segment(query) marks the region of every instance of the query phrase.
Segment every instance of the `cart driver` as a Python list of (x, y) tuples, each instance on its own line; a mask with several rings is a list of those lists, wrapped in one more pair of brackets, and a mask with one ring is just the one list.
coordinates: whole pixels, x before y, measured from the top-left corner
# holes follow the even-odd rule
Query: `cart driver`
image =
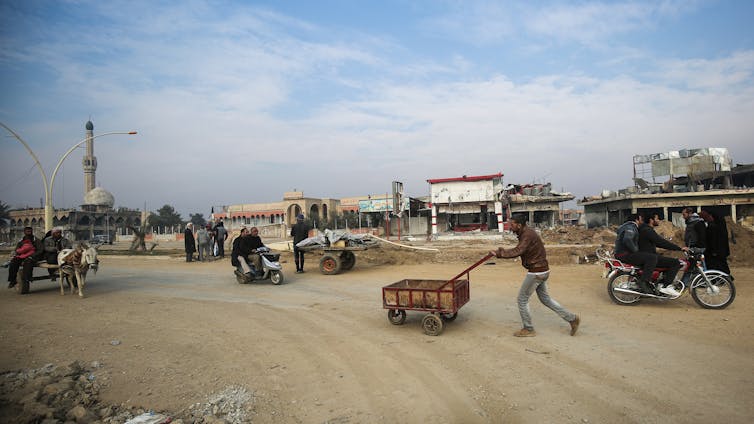
[[(44, 239), (44, 251), (45, 259), (48, 264), (54, 265), (58, 265), (58, 254), (64, 249), (71, 249), (72, 245), (70, 241), (62, 235), (62, 227), (56, 227), (52, 229), (51, 236)], [(52, 280), (55, 281), (56, 270), (53, 268), (48, 268), (49, 275)]]

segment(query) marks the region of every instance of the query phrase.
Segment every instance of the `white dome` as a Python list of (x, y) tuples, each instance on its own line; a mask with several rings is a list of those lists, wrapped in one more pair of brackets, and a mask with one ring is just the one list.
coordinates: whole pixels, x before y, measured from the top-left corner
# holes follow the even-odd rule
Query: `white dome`
[(100, 187), (96, 187), (87, 193), (84, 198), (84, 204), (86, 205), (107, 206), (108, 208), (112, 208), (114, 204), (114, 197), (111, 193), (104, 189)]

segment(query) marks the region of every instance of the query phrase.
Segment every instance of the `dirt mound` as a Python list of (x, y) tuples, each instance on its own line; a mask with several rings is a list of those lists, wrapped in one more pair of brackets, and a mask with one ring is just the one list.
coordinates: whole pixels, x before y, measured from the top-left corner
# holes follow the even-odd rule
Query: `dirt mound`
[(149, 422), (170, 422), (178, 424), (185, 422), (198, 423), (242, 423), (249, 422), (253, 400), (252, 394), (243, 387), (229, 387), (223, 392), (211, 396), (206, 403), (197, 403), (176, 414), (168, 413), (156, 414), (152, 411), (134, 406), (108, 405), (101, 402), (99, 398), (100, 389), (109, 384), (110, 377), (108, 372), (98, 361), (88, 365), (75, 361), (66, 366), (59, 366), (49, 364), (37, 369), (25, 369), (0, 373), (0, 421), (5, 422), (30, 423), (64, 422), (121, 424), (138, 417), (135, 421), (144, 422), (145, 413), (150, 417)]
[(566, 244), (602, 244), (614, 242), (616, 234), (613, 230), (606, 228), (593, 228), (589, 229), (579, 226), (561, 226), (556, 228), (542, 230), (540, 235), (545, 243)]

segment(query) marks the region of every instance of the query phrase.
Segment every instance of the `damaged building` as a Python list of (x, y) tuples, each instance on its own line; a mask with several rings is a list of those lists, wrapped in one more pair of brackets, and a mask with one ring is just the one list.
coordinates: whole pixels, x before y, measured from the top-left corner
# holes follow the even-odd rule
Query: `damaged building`
[(578, 202), (583, 208), (587, 227), (619, 225), (632, 213), (655, 213), (679, 226), (683, 226), (681, 212), (684, 207), (694, 207), (697, 211), (706, 210), (730, 217), (732, 221), (750, 225), (754, 224), (754, 191), (751, 187), (754, 180), (754, 168), (751, 164), (733, 166), (727, 148), (700, 148), (634, 156), (634, 185), (617, 191), (604, 190), (599, 196), (586, 197)]
[(449, 231), (505, 231), (508, 219), (514, 213), (523, 213), (528, 215), (528, 221), (535, 226), (554, 226), (559, 218), (560, 203), (575, 198), (569, 193), (556, 193), (551, 190), (551, 184), (504, 185), (502, 172), (497, 174), (434, 179), (427, 180), (430, 186), (429, 207), (431, 211), (431, 234)]

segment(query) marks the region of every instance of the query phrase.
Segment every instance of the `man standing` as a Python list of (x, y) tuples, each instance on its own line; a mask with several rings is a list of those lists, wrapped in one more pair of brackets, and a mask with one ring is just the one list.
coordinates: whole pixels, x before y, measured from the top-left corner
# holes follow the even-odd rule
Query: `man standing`
[(692, 248), (707, 248), (706, 237), (706, 226), (704, 220), (691, 207), (687, 207), (682, 210), (682, 215), (686, 223), (686, 227), (684, 237), (684, 241), (687, 247)]
[(200, 262), (207, 260), (209, 256), (210, 246), (210, 236), (208, 231), (204, 226), (200, 226), (199, 230), (197, 231), (196, 236), (198, 251), (198, 258)]
[(517, 337), (532, 337), (536, 335), (531, 319), (529, 305), (529, 299), (535, 290), (541, 302), (570, 324), (570, 336), (576, 335), (580, 322), (579, 316), (568, 311), (548, 295), (547, 282), (549, 275), (549, 267), (543, 242), (534, 230), (526, 226), (526, 217), (514, 215), (511, 219), (511, 230), (517, 234), (519, 242), (515, 248), (507, 250), (501, 247), (490, 253), (499, 258), (512, 258), (520, 256), (522, 264), (528, 271), (519, 291), (517, 301), (523, 325), (521, 329), (512, 334)]
[(638, 251), (657, 255), (656, 267), (668, 269), (663, 274), (663, 279), (658, 286), (658, 290), (665, 294), (676, 297), (680, 294), (673, 286), (677, 274), (680, 268), (680, 263), (676, 258), (672, 258), (657, 254), (656, 247), (662, 248), (675, 251), (688, 250), (686, 247), (682, 248), (667, 240), (656, 233), (653, 227), (659, 226), (660, 221), (658, 213), (648, 213), (643, 216), (643, 222), (639, 226)]
[[(52, 228), (51, 236), (44, 239), (43, 246), (44, 244), (44, 253), (46, 261), (49, 264), (58, 265), (58, 253), (64, 249), (72, 249), (72, 244), (68, 239), (62, 236), (62, 228), (58, 227)], [(52, 281), (55, 281), (55, 269), (51, 268), (47, 268)]]
[(192, 262), (193, 258), (193, 254), (196, 250), (195, 243), (195, 239), (193, 233), (193, 223), (188, 223), (185, 230), (184, 235), (185, 246), (186, 256), (186, 262)]
[(290, 235), (293, 237), (293, 247), (294, 259), (296, 266), (296, 273), (304, 273), (304, 252), (297, 247), (297, 244), (307, 238), (310, 230), (309, 225), (304, 222), (304, 215), (300, 213), (297, 217), (297, 223), (292, 227)]
[(216, 226), (214, 231), (215, 233), (215, 237), (218, 249), (216, 256), (221, 257), (219, 258), (224, 258), (224, 244), (228, 236), (227, 230), (224, 227), (223, 221), (220, 221)]

